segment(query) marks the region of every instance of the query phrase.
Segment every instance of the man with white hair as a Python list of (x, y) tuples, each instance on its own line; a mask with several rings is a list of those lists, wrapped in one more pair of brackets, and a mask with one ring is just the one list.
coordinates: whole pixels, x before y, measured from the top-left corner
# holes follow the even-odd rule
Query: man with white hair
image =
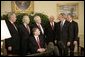
[(28, 43), (29, 41), (28, 40), (30, 36), (31, 30), (30, 32), (30, 27), (29, 22), (30, 24), (30, 20), (28, 16), (29, 15), (24, 15), (22, 20), (23, 22), (19, 27), (19, 32), (21, 40), (21, 46), (20, 44), (21, 48), (21, 55), (26, 55), (28, 52), (29, 46), (28, 48)]
[[(8, 14), (9, 19), (5, 21), (7, 22), (6, 23), (7, 25), (9, 30), (12, 37), (8, 39), (6, 39), (5, 43), (6, 41), (6, 46), (8, 53), (17, 54), (18, 56), (20, 52), (19, 48), (20, 50), (20, 40), (18, 30), (18, 25), (14, 22), (16, 22), (16, 14), (11, 12)], [(16, 44), (17, 44), (17, 45), (16, 46)]]
[(41, 22), (41, 20), (40, 16), (35, 16), (34, 18), (35, 24), (33, 25), (33, 29), (35, 27), (39, 28), (41, 36), (42, 35), (44, 35), (44, 28)]
[(55, 17), (54, 19), (54, 16), (50, 16), (49, 19), (49, 23), (48, 21), (47, 26), (45, 30), (46, 34), (46, 41), (48, 45), (49, 42), (53, 42), (55, 44), (56, 31), (56, 24), (58, 23), (54, 22)]

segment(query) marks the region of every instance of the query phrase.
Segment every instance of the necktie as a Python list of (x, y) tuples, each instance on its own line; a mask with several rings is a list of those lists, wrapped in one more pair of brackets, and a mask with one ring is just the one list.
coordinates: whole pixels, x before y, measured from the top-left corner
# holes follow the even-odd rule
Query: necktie
[(51, 23), (52, 31), (54, 28), (54, 27), (53, 23)]
[(15, 29), (17, 30), (17, 28), (14, 23), (12, 23)]
[(38, 26), (40, 29), (42, 33), (43, 35), (44, 33), (42, 26), (39, 24)]
[(39, 37), (37, 37), (37, 43), (39, 48), (41, 48), (40, 43)]
[(30, 29), (28, 25), (26, 25), (26, 27), (30, 34)]
[(62, 31), (63, 26), (63, 22), (60, 23), (61, 31)]

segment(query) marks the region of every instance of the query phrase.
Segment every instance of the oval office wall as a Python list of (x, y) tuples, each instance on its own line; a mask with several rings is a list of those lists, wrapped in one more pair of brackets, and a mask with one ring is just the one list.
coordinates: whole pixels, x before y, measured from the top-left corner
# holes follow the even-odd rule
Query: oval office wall
[[(45, 14), (49, 16), (52, 15), (55, 17), (55, 21), (58, 22), (57, 17), (58, 16), (57, 13), (57, 5), (56, 7), (57, 3), (69, 3), (69, 1), (34, 1), (34, 12), (37, 12)], [(79, 35), (78, 35), (80, 38), (80, 45), (82, 45), (84, 46), (83, 42), (84, 44), (84, 2), (82, 1), (70, 1), (70, 3), (79, 3), (79, 10), (78, 8), (79, 15), (79, 19), (75, 19), (76, 22), (78, 22), (79, 30)], [(12, 12), (11, 5), (11, 1), (1, 1), (1, 15), (7, 14), (8, 12)], [(48, 7), (49, 4), (50, 7)], [(81, 44), (81, 43), (82, 43), (83, 44)]]

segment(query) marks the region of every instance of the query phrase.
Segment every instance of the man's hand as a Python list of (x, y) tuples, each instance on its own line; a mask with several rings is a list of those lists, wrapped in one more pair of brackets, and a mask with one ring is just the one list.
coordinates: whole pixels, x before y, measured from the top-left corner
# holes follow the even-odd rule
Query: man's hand
[(43, 53), (46, 49), (42, 48)]
[(56, 43), (54, 44), (57, 44), (57, 40), (53, 41)]
[(76, 45), (77, 45), (77, 41), (74, 41), (73, 44)]
[(70, 42), (67, 42), (67, 46), (70, 46)]
[(44, 48), (40, 48), (36, 51), (39, 52), (44, 52), (46, 50)]
[(8, 49), (10, 51), (12, 51), (12, 46), (9, 46)]

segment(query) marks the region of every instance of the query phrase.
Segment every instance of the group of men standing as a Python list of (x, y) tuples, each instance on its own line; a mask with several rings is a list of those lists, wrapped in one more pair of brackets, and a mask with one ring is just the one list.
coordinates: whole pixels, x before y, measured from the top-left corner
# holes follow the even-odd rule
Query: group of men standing
[[(11, 52), (13, 54), (23, 55), (27, 55), (29, 53), (33, 54), (38, 53), (43, 53), (43, 54), (45, 53), (50, 55), (50, 53), (54, 53), (51, 55), (61, 56), (65, 56), (63, 55), (67, 56), (68, 52), (68, 48), (69, 46), (71, 50), (71, 54), (73, 55), (74, 45), (77, 44), (77, 41), (76, 41), (78, 37), (78, 24), (74, 21), (73, 20), (73, 16), (70, 14), (67, 15), (67, 17), (64, 13), (60, 13), (58, 17), (58, 18), (60, 21), (56, 23), (55, 21), (54, 23), (54, 19), (56, 19), (52, 16), (49, 17), (49, 22), (45, 25), (47, 26), (43, 25), (42, 20), (40, 17), (41, 16), (34, 16), (34, 20), (35, 22), (32, 26), (30, 23), (30, 19), (28, 15), (24, 15), (22, 20), (23, 22), (22, 24), (18, 24), (17, 26), (16, 21), (16, 17), (15, 13), (11, 13), (10, 15), (9, 13), (9, 20), (6, 20), (7, 25), (9, 30), (12, 37), (8, 39), (6, 39), (6, 48), (9, 54)], [(51, 49), (52, 49), (52, 51), (48, 51)], [(53, 46), (48, 46), (51, 45)]]

